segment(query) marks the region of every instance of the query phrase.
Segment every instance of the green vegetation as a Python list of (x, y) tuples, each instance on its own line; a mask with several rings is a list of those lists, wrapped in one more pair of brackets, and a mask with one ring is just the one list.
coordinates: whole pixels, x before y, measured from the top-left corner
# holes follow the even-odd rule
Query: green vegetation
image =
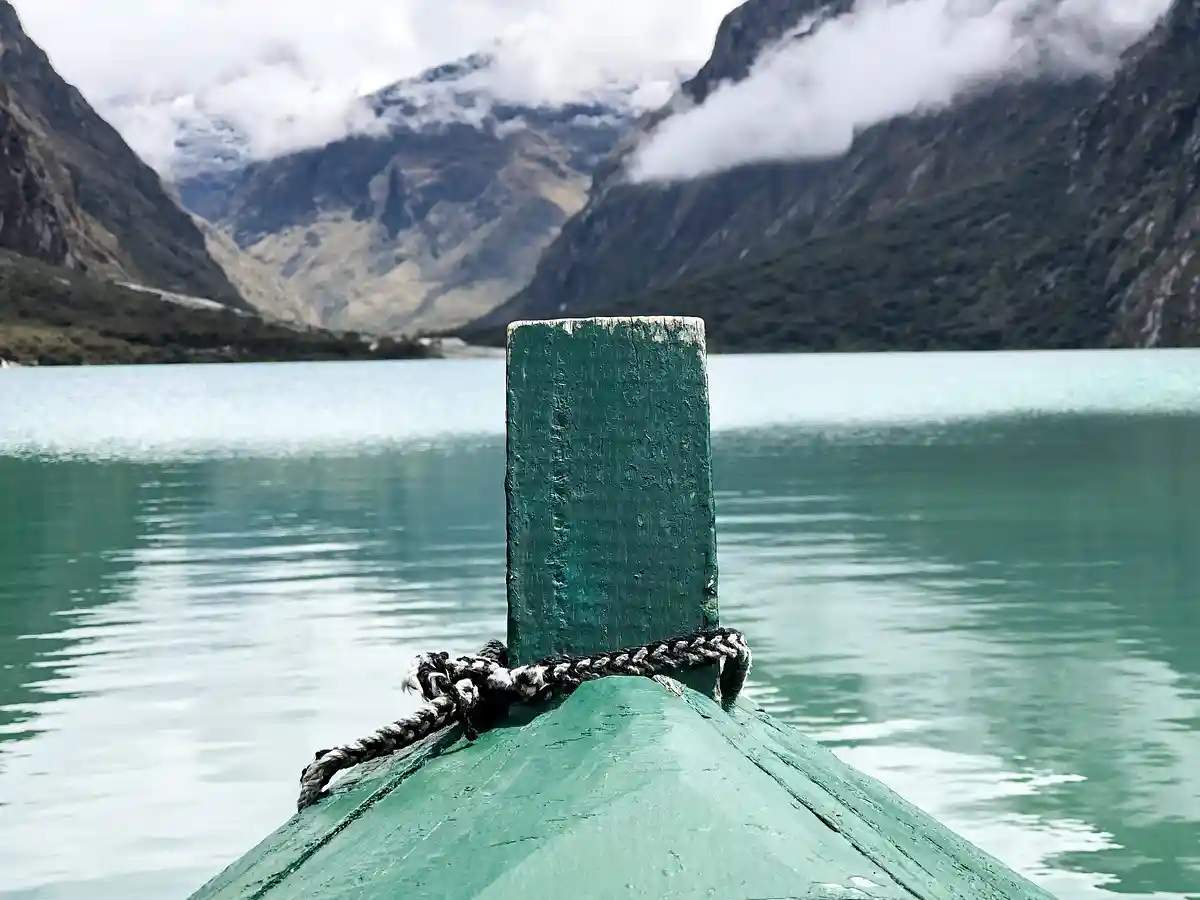
[(690, 283), (682, 283), (612, 307), (612, 314), (626, 314), (631, 308), (700, 315), (706, 318), (714, 350), (909, 350), (1085, 347), (1102, 344), (1110, 324), (1103, 308), (1092, 308), (1103, 293), (1093, 282), (1082, 242), (1083, 219), (1056, 187), (1064, 181), (1047, 167), (1026, 169), (1017, 174), (897, 209), (886, 217), (807, 242), (763, 263), (724, 270)]
[(296, 328), (238, 312), (194, 309), (162, 300), (157, 296), (93, 279), (0, 250), (0, 358), (24, 364), (51, 365), (414, 358), (434, 355), (415, 340), (383, 338), (370, 345), (358, 334)]
[[(1056, 154), (1048, 154), (1002, 176), (899, 206), (884, 216), (799, 243), (764, 261), (727, 267), (643, 295), (572, 308), (570, 315), (682, 314), (704, 317), (711, 350), (720, 351), (784, 351), (976, 350), (1004, 348), (1077, 348), (1104, 345), (1111, 328), (1113, 312), (1105, 308), (1103, 284), (1085, 250), (1086, 213), (1062, 188), (1068, 181)], [(460, 332), (460, 337), (476, 343), (503, 343), (503, 327)]]

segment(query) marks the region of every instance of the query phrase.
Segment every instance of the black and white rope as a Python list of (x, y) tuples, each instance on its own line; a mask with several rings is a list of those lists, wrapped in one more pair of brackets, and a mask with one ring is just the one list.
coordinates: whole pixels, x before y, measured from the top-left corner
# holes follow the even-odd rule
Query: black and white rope
[(384, 726), (362, 739), (320, 751), (303, 771), (297, 807), (300, 811), (316, 802), (331, 779), (338, 771), (396, 752), (452, 724), (460, 722), (469, 741), (477, 738), (477, 717), (480, 712), (499, 713), (515, 702), (528, 702), (571, 692), (583, 682), (614, 675), (652, 677), (710, 664), (720, 664), (720, 693), (723, 702), (732, 702), (742, 688), (749, 672), (751, 653), (743, 633), (733, 629), (719, 628), (692, 633), (623, 650), (583, 657), (552, 657), (524, 666), (508, 668), (508, 650), (500, 641), (489, 641), (478, 654), (451, 658), (446, 652), (421, 654), (416, 658), (404, 684), (406, 690), (418, 691), (426, 702), (411, 714)]

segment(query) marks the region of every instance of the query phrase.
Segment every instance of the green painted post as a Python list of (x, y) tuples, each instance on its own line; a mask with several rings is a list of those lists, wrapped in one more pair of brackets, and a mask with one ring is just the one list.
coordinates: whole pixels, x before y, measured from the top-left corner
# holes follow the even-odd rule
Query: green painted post
[(508, 643), (514, 664), (528, 663), (552, 654), (584, 654), (633, 645), (717, 624), (717, 575), (710, 451), (708, 386), (703, 321), (693, 317), (570, 319), (513, 323), (509, 328), (507, 372)]

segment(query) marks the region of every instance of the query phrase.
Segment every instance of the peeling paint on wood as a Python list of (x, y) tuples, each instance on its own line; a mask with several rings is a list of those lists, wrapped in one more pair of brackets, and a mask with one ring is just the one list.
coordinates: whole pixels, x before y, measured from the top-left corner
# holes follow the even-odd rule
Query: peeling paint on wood
[(717, 624), (717, 576), (709, 436), (709, 408), (703, 321), (689, 318), (656, 317), (640, 319), (572, 319), (513, 323), (508, 337), (508, 644), (515, 663), (527, 663), (556, 653), (583, 654), (638, 644)]
[(193, 900), (390, 900), (397, 897), (508, 900), (563, 896), (566, 884), (573, 900), (627, 898), (821, 898), (832, 900), (1053, 900), (1046, 894), (874, 781), (848, 768), (825, 749), (746, 704), (729, 711), (688, 688), (681, 696), (650, 679), (616, 677), (585, 684), (571, 697), (520, 727), (494, 728), (472, 744), (443, 736), (353, 775), (330, 798), (297, 816), (196, 895)]

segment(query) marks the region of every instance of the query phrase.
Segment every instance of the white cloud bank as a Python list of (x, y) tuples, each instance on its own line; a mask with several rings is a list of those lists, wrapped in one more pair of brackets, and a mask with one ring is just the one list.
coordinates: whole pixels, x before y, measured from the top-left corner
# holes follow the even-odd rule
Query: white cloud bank
[[(224, 121), (241, 135), (251, 156), (261, 157), (326, 142), (370, 125), (354, 98), (424, 69), (501, 43), (490, 87), (502, 100), (554, 102), (582, 98), (607, 84), (644, 85), (677, 81), (679, 70), (695, 70), (709, 54), (718, 23), (738, 0), (105, 0), (13, 0), (29, 34), (47, 50), (54, 64), (153, 166), (167, 172), (176, 157), (174, 142), (181, 133)], [(663, 97), (662, 87), (644, 92), (647, 98)]]
[(965, 91), (983, 83), (1048, 74), (1112, 71), (1121, 52), (1150, 30), (1170, 5), (1168, 0), (875, 0), (861, 0), (851, 14), (822, 23), (810, 38), (769, 48), (744, 81), (717, 89), (703, 104), (669, 118), (653, 132), (631, 159), (628, 175), (637, 182), (691, 179), (749, 163), (835, 156), (847, 151), (857, 131), (894, 117), (948, 106)]

